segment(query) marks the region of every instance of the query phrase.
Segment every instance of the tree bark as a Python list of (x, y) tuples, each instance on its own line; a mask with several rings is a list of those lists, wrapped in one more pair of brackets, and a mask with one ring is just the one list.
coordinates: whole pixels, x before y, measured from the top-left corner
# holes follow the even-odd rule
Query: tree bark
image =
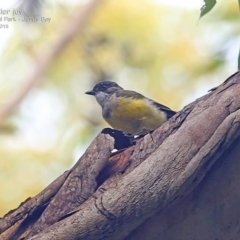
[(1, 239), (59, 240), (64, 239), (127, 239), (206, 240), (212, 239), (225, 240), (235, 240), (240, 239), (240, 192), (239, 187), (240, 151), (240, 71), (228, 79), (220, 86), (201, 98), (190, 104), (155, 131), (138, 140), (135, 145), (110, 157), (114, 142), (113, 138), (106, 134), (101, 134), (95, 139), (86, 152), (72, 169), (62, 175), (45, 190), (37, 196), (24, 202), (19, 208), (9, 213), (0, 220)]

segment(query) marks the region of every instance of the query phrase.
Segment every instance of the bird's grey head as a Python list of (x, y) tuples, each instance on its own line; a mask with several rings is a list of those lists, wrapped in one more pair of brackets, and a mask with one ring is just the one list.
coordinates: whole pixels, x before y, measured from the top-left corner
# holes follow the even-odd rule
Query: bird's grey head
[(96, 99), (99, 104), (103, 107), (107, 99), (114, 93), (118, 90), (124, 89), (117, 84), (117, 83), (109, 81), (104, 81), (99, 83), (94, 86), (93, 90), (85, 92), (85, 94), (91, 95), (95, 96)]

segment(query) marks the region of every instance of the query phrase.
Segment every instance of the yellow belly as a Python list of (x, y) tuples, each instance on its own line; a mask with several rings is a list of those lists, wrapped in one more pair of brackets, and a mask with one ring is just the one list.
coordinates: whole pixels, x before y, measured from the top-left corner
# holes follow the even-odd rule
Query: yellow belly
[(139, 134), (144, 131), (144, 132), (154, 130), (163, 124), (167, 119), (166, 114), (158, 109), (149, 102), (145, 102), (144, 100), (140, 99), (124, 98), (120, 98), (117, 105), (111, 112), (110, 117), (105, 119), (113, 128), (121, 130), (127, 133), (135, 134)]

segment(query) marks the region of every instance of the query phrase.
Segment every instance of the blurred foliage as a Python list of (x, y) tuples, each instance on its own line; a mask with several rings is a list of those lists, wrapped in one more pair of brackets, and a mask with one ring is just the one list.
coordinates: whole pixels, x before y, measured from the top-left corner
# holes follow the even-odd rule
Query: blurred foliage
[[(170, 6), (162, 5), (156, 1), (145, 0), (123, 1), (106, 0), (100, 5), (87, 28), (79, 32), (51, 65), (41, 84), (32, 90), (9, 118), (5, 129), (0, 129), (1, 179), (0, 211), (2, 215), (28, 197), (36, 194), (68, 168), (80, 157), (96, 134), (108, 125), (102, 120), (100, 108), (92, 97), (84, 95), (85, 91), (92, 89), (95, 83), (106, 78), (114, 80), (127, 89), (133, 89), (178, 111), (187, 103), (204, 94), (211, 88), (221, 83), (237, 69), (236, 62), (238, 51), (238, 36), (240, 32), (238, 24), (238, 9), (236, 9), (235, 0), (229, 0), (227, 8), (220, 5), (198, 23), (198, 8), (193, 10)], [(17, 22), (9, 24), (11, 33), (1, 54), (0, 65), (0, 107), (24, 85), (29, 72), (38, 67), (36, 60), (38, 56), (47, 54), (55, 40), (65, 34), (64, 29), (68, 25), (74, 14), (80, 13), (85, 5), (78, 1), (41, 1), (39, 12), (42, 16), (51, 18), (51, 23), (27, 23)], [(0, 34), (4, 34), (2, 28)]]

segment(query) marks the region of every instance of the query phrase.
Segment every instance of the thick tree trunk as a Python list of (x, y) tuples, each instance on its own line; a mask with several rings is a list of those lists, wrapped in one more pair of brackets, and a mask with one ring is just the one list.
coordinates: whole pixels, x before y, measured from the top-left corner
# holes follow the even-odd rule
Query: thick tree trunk
[(211, 239), (226, 240), (240, 239), (240, 192), (239, 188), (240, 156), (240, 73), (236, 73), (223, 84), (208, 94), (189, 105), (154, 132), (137, 141), (136, 145), (130, 147), (116, 154), (111, 155), (115, 139), (106, 134), (99, 134), (75, 166), (56, 180), (37, 196), (24, 202), (19, 208), (9, 213), (0, 220), (1, 239), (59, 240), (64, 239), (136, 239), (149, 240), (153, 239), (174, 240), (207, 240)]

